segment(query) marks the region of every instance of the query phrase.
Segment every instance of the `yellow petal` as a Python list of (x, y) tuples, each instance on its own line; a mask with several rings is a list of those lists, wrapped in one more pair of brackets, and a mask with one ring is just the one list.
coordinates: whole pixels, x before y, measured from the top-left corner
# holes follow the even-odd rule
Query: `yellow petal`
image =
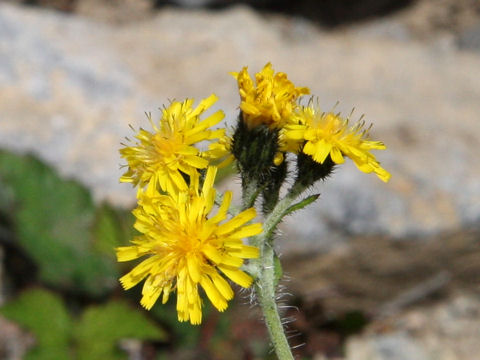
[(188, 156), (194, 156), (198, 154), (199, 152), (199, 150), (193, 146), (183, 146), (182, 148), (176, 151), (176, 153), (181, 155)]
[(332, 147), (330, 154), (332, 161), (337, 164), (341, 164), (345, 161), (340, 150), (336, 147)]
[(227, 213), (232, 199), (233, 194), (231, 191), (227, 191), (224, 195), (222, 201), (222, 203), (217, 212), (217, 214), (209, 219), (209, 222), (214, 223), (214, 224), (219, 222), (226, 218)]
[(233, 298), (234, 294), (234, 293), (231, 287), (225, 279), (215, 271), (211, 274), (211, 278), (215, 286), (221, 294), (226, 300), (229, 300)]
[(245, 223), (251, 220), (256, 217), (256, 212), (255, 208), (250, 208), (240, 213), (233, 218), (229, 221), (219, 226), (217, 233), (219, 235), (223, 235), (233, 231)]
[(313, 156), (314, 161), (323, 164), (325, 160), (329, 154), (332, 148), (332, 145), (322, 139), (316, 145), (316, 150)]
[[(170, 193), (176, 192), (175, 191), (175, 189), (179, 189), (180, 191), (184, 191), (188, 190), (188, 187), (182, 175), (177, 171), (169, 171), (168, 173), (170, 180), (167, 184), (166, 188), (162, 190), (165, 190)], [(174, 184), (175, 187), (172, 187), (171, 184)]]
[(145, 260), (132, 269), (130, 272), (120, 278), (120, 281), (124, 289), (126, 290), (134, 286), (144, 279), (148, 274), (155, 263), (159, 261), (158, 256), (152, 256)]
[(229, 255), (224, 254), (222, 257), (221, 265), (227, 265), (233, 267), (238, 268), (243, 265), (243, 261), (241, 258), (237, 258)]
[(167, 283), (163, 288), (162, 304), (164, 304), (168, 301), (171, 289), (171, 283)]
[(218, 110), (218, 111), (208, 117), (199, 123), (196, 128), (196, 131), (202, 131), (219, 123), (225, 116), (224, 112), (220, 110)]
[(238, 252), (230, 252), (231, 255), (234, 256), (245, 259), (251, 259), (258, 258), (260, 253), (258, 248), (253, 246), (245, 245), (243, 245), (239, 250)]
[(300, 128), (297, 129), (295, 126), (295, 129), (292, 125), (286, 132), (285, 130), (285, 135), (288, 139), (295, 140), (303, 140), (305, 131), (304, 127)]
[(128, 246), (124, 247), (118, 247), (114, 250), (116, 250), (117, 261), (119, 262), (123, 262), (133, 260), (145, 255), (145, 253), (140, 253), (137, 246)]
[(199, 282), (201, 277), (199, 263), (197, 257), (194, 255), (190, 255), (190, 254), (186, 256), (188, 271), (191, 278), (195, 283)]
[(383, 168), (379, 167), (378, 169), (375, 169), (375, 172), (376, 174), (382, 181), (387, 182), (390, 180), (391, 176), (391, 174)]
[(211, 94), (210, 96), (200, 101), (199, 105), (194, 109), (190, 115), (193, 116), (197, 116), (213, 105), (218, 99), (218, 98), (215, 94)]
[(282, 152), (277, 152), (274, 157), (274, 159), (273, 161), (276, 166), (278, 166), (283, 162), (284, 158), (284, 156)]
[(262, 225), (261, 223), (257, 223), (248, 225), (242, 227), (237, 231), (228, 235), (229, 238), (239, 239), (248, 237), (260, 234), (263, 230)]
[(218, 265), (218, 268), (229, 278), (234, 282), (241, 286), (245, 288), (248, 288), (251, 284), (253, 280), (249, 275), (242, 271), (241, 270), (222, 265)]
[(198, 303), (192, 304), (189, 308), (189, 313), (190, 323), (193, 325), (197, 325), (201, 324), (202, 318), (202, 314), (201, 309), (199, 301)]
[(145, 282), (142, 291), (142, 298), (140, 302), (143, 307), (148, 310), (150, 310), (153, 306), (155, 302), (156, 302), (162, 291), (162, 288), (153, 284), (154, 278), (153, 276), (149, 276)]
[(219, 311), (223, 312), (228, 306), (227, 301), (217, 289), (212, 282), (208, 277), (209, 276), (204, 275), (201, 279), (200, 283), (211, 302)]
[(202, 247), (202, 253), (209, 259), (216, 264), (220, 263), (222, 261), (222, 257), (221, 255), (212, 245), (206, 244), (206, 245)]
[(213, 166), (211, 166), (207, 168), (207, 172), (204, 181), (202, 188), (202, 193), (205, 194), (211, 190), (213, 188), (217, 171), (217, 167)]

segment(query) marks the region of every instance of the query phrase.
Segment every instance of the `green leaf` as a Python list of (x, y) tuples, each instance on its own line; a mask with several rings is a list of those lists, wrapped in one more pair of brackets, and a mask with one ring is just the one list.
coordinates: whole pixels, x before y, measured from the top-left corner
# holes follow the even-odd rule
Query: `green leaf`
[(61, 300), (55, 295), (45, 290), (39, 289), (35, 289), (24, 292), (16, 299), (0, 309), (0, 313), (33, 333), (36, 339), (36, 346), (28, 352), (26, 359), (33, 360), (67, 359), (71, 357), (69, 351), (69, 343), (71, 334), (72, 322)]
[(92, 229), (95, 218), (95, 206), (87, 189), (75, 182), (62, 179), (48, 166), (31, 156), (19, 156), (0, 150), (0, 185), (10, 188), (14, 195), (14, 205), (10, 212), (13, 220), (16, 237), (24, 249), (39, 267), (40, 279), (49, 284), (75, 291), (85, 292), (94, 296), (102, 295), (117, 285), (116, 278), (118, 277), (116, 265), (112, 259), (105, 256), (95, 249)]
[(115, 253), (114, 249), (119, 246), (125, 246), (134, 237), (136, 233), (133, 225), (135, 220), (130, 211), (117, 210), (107, 204), (102, 204), (97, 210), (95, 218), (94, 232), (95, 240), (95, 249), (109, 257), (115, 260)]
[(13, 207), (14, 201), (14, 195), (13, 190), (9, 187), (8, 187), (1, 183), (1, 172), (0, 174), (0, 216), (7, 218), (10, 212)]
[(75, 329), (74, 333), (77, 346), (77, 356), (79, 360), (113, 360), (126, 358), (125, 354), (117, 346), (119, 340), (127, 338), (133, 338), (141, 340), (164, 340), (168, 337), (165, 332), (146, 317), (144, 313), (129, 306), (125, 302), (115, 301), (102, 306), (93, 306), (85, 311)]
[(302, 209), (308, 205), (312, 203), (316, 200), (317, 200), (320, 195), (321, 194), (316, 194), (309, 196), (297, 203), (290, 206), (290, 207), (285, 210), (284, 216), (290, 214), (295, 211)]

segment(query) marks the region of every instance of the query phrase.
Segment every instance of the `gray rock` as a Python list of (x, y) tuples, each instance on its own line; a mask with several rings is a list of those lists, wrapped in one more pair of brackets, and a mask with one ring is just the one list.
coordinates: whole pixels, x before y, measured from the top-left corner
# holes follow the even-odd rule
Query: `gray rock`
[(28, 350), (33, 346), (35, 341), (32, 335), (23, 330), (16, 324), (0, 316), (0, 358), (6, 360), (19, 360), (24, 358)]
[(407, 26), (403, 23), (399, 21), (393, 20), (389, 18), (385, 18), (381, 19), (375, 20), (368, 22), (353, 26), (349, 31), (355, 31), (357, 35), (361, 36), (363, 38), (369, 37), (373, 39), (377, 39), (381, 38), (388, 39), (392, 39), (400, 41), (407, 41), (412, 40), (413, 36)]
[(219, 12), (165, 9), (157, 15), (135, 23), (110, 25), (82, 17), (1, 3), (0, 11), (0, 146), (22, 152), (33, 152), (56, 167), (64, 175), (77, 178), (92, 189), (97, 200), (108, 200), (118, 205), (132, 206), (135, 192), (129, 185), (117, 184), (120, 175), (118, 149), (123, 136), (132, 135), (127, 124), (148, 126), (143, 111), (150, 111), (158, 117), (157, 109), (169, 99), (202, 98), (213, 92), (221, 96), (217, 108), (224, 108), (230, 125), (234, 122), (238, 105), (238, 96), (235, 82), (227, 73), (248, 65), (253, 73), (270, 60), (277, 71), (285, 71), (298, 86), (309, 86), (327, 111), (340, 99), (337, 109), (347, 113), (354, 106), (374, 124), (372, 136), (387, 143), (388, 150), (377, 154), (383, 165), (394, 177), (385, 185), (373, 175), (361, 173), (350, 163), (339, 168), (331, 179), (316, 188), (322, 195), (318, 204), (293, 216), (285, 222), (281, 244), (284, 252), (306, 252), (328, 248), (358, 233), (381, 234), (397, 237), (430, 234), (478, 223), (480, 216), (480, 169), (478, 163), (480, 96), (480, 57), (474, 53), (458, 52), (453, 48), (373, 36), (346, 30), (339, 33), (321, 32), (308, 23), (280, 16), (265, 18), (246, 8), (239, 7)]
[[(474, 295), (463, 294), (454, 296), (443, 302), (432, 307), (421, 306), (381, 322), (372, 323), (364, 334), (347, 340), (345, 360), (401, 360), (405, 359), (414, 360), (475, 360), (480, 352), (480, 346), (478, 339), (480, 332), (480, 326), (479, 297)], [(374, 330), (381, 328), (388, 328), (387, 333), (380, 333)]]
[(465, 49), (469, 50), (480, 51), (480, 24), (477, 24), (479, 25), (470, 28), (461, 33), (458, 38), (458, 47), (461, 49)]
[(427, 356), (421, 347), (417, 344), (415, 340), (401, 333), (393, 333), (395, 334), (384, 335), (380, 335), (371, 339), (367, 342), (352, 341), (349, 345), (347, 359), (352, 360), (403, 360), (407, 359), (412, 360), (430, 360), (431, 358)]

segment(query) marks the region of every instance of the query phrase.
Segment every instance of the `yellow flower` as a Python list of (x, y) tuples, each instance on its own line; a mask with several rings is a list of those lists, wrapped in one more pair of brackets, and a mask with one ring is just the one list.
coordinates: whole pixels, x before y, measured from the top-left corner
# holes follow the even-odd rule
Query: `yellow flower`
[(177, 309), (179, 322), (188, 321), (192, 324), (200, 324), (202, 319), (201, 302), (198, 286), (202, 287), (213, 305), (220, 311), (224, 311), (228, 306), (227, 301), (233, 298), (233, 291), (224, 276), (241, 286), (247, 288), (252, 284), (252, 278), (240, 269), (245, 258), (256, 258), (260, 255), (258, 248), (244, 244), (242, 239), (262, 233), (262, 227), (260, 223), (244, 225), (257, 216), (254, 208), (247, 209), (230, 219), (226, 220), (232, 196), (232, 192), (226, 192), (216, 214), (209, 216), (214, 205), (215, 193), (213, 186), (217, 167), (208, 167), (201, 191), (199, 187), (199, 175), (192, 177), (189, 190), (182, 192), (164, 195), (150, 188), (145, 192), (140, 191), (139, 206), (134, 212), (136, 219), (135, 228), (143, 234), (132, 240), (133, 246), (120, 247), (116, 249), (118, 261), (130, 261), (144, 256), (148, 257), (119, 280), (125, 289), (131, 288), (146, 278), (143, 286), (141, 303), (146, 309), (150, 309), (162, 294), (162, 303), (166, 303), (171, 292), (177, 291)]
[(173, 101), (169, 107), (163, 109), (161, 119), (157, 127), (149, 116), (149, 120), (155, 132), (152, 133), (141, 128), (135, 137), (138, 141), (132, 146), (126, 146), (120, 150), (121, 156), (127, 160), (128, 169), (119, 180), (123, 182), (130, 182), (134, 185), (159, 187), (164, 192), (186, 191), (188, 187), (183, 175), (194, 176), (198, 169), (206, 168), (209, 164), (208, 160), (202, 157), (202, 153), (193, 145), (201, 141), (223, 137), (224, 129), (212, 130), (208, 128), (218, 123), (225, 117), (223, 111), (218, 111), (201, 121), (199, 116), (212, 105), (218, 98), (214, 94), (201, 101), (196, 108), (192, 108), (193, 100), (189, 99), (182, 102)]
[(350, 127), (348, 119), (344, 119), (338, 114), (321, 112), (317, 107), (311, 106), (298, 108), (292, 118), (292, 123), (285, 126), (282, 135), (284, 149), (294, 152), (302, 151), (306, 154), (311, 156), (315, 162), (323, 164), (329, 155), (333, 163), (340, 164), (344, 162), (344, 156), (351, 158), (359, 169), (366, 173), (374, 172), (382, 181), (387, 182), (391, 176), (380, 164), (369, 150), (382, 150), (387, 148), (382, 142), (368, 140), (368, 129), (364, 129), (365, 122), (361, 121)]
[(238, 73), (231, 73), (237, 79), (241, 101), (240, 108), (243, 114), (243, 119), (250, 129), (263, 124), (267, 125), (272, 129), (277, 128), (281, 128), (294, 109), (297, 98), (302, 95), (309, 94), (309, 89), (305, 87), (295, 87), (293, 83), (288, 79), (285, 73), (279, 72), (275, 74), (271, 64), (269, 62), (260, 72), (255, 75), (256, 81), (255, 87), (246, 66)]

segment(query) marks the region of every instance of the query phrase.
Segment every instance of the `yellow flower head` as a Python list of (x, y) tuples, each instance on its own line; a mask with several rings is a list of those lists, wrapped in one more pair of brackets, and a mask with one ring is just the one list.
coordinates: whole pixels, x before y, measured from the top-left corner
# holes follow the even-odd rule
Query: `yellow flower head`
[(138, 141), (132, 146), (126, 146), (120, 150), (121, 156), (127, 160), (128, 169), (119, 180), (123, 182), (129, 182), (142, 187), (146, 185), (157, 187), (166, 192), (185, 191), (188, 187), (183, 175), (195, 176), (197, 169), (202, 169), (207, 167), (209, 163), (202, 155), (200, 151), (192, 145), (201, 141), (223, 137), (224, 129), (212, 130), (208, 128), (218, 123), (225, 117), (223, 111), (218, 111), (201, 121), (199, 116), (212, 105), (218, 98), (214, 94), (201, 101), (197, 107), (193, 109), (193, 99), (188, 99), (182, 102), (173, 101), (169, 107), (163, 109), (161, 119), (157, 127), (149, 117), (154, 133), (141, 129), (135, 137)]
[(382, 150), (387, 148), (382, 142), (368, 140), (368, 129), (364, 129), (364, 121), (359, 121), (354, 126), (349, 126), (349, 120), (331, 112), (323, 113), (316, 107), (312, 105), (298, 108), (293, 117), (293, 122), (284, 128), (282, 135), (285, 147), (294, 152), (302, 151), (306, 154), (311, 156), (315, 162), (323, 164), (329, 155), (333, 163), (340, 164), (344, 162), (344, 156), (350, 157), (361, 171), (367, 173), (374, 172), (382, 181), (387, 182), (391, 176), (380, 164), (369, 150)]
[(299, 96), (309, 94), (309, 89), (305, 87), (295, 87), (293, 83), (288, 79), (285, 73), (279, 72), (275, 74), (271, 64), (269, 62), (260, 72), (255, 75), (256, 81), (255, 87), (246, 66), (238, 73), (231, 73), (237, 79), (241, 101), (240, 108), (243, 114), (243, 121), (251, 128), (264, 124), (272, 128), (280, 128), (283, 126), (295, 107), (295, 102)]
[(251, 208), (242, 212), (230, 219), (226, 220), (232, 196), (232, 192), (226, 192), (216, 214), (209, 216), (214, 205), (215, 193), (213, 185), (217, 167), (208, 167), (201, 191), (199, 187), (199, 176), (193, 177), (188, 191), (165, 195), (160, 194), (155, 190), (149, 189), (145, 192), (140, 191), (139, 206), (134, 212), (136, 219), (135, 228), (143, 234), (132, 240), (133, 246), (120, 247), (116, 249), (118, 261), (130, 261), (144, 256), (148, 257), (119, 280), (125, 289), (131, 288), (146, 278), (143, 286), (141, 303), (146, 309), (150, 309), (162, 294), (162, 303), (166, 303), (172, 290), (177, 292), (177, 309), (179, 322), (188, 321), (192, 324), (200, 324), (202, 317), (202, 304), (198, 287), (201, 286), (212, 303), (219, 311), (224, 311), (228, 306), (227, 301), (233, 298), (233, 290), (224, 277), (228, 278), (239, 285), (246, 288), (252, 284), (252, 278), (240, 269), (245, 258), (257, 258), (259, 254), (258, 248), (243, 244), (242, 238), (253, 236), (262, 232), (262, 227), (260, 223), (244, 225), (257, 216), (255, 209)]

